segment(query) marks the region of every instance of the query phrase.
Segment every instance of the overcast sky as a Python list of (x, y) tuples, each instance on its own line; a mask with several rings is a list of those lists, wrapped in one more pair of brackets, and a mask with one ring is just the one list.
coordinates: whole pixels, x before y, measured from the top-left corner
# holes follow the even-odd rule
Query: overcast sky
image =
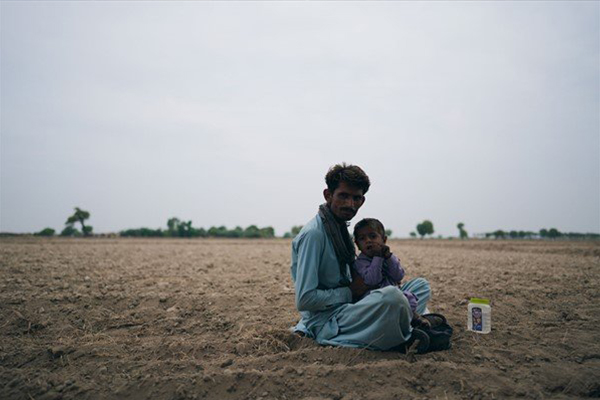
[(600, 232), (600, 2), (594, 2), (272, 2), (1, 2), (1, 51), (0, 232), (34, 232), (48, 226), (60, 231), (76, 205), (90, 212), (95, 233), (141, 227), (164, 228), (169, 217), (192, 220), (194, 227), (272, 225), (278, 235), (313, 218), (323, 198), (324, 176), (330, 165), (344, 161), (362, 166), (373, 183), (357, 219), (376, 216), (399, 237), (407, 236), (424, 219), (432, 220), (436, 234), (457, 235), (456, 223), (463, 222), (469, 234), (500, 229), (534, 230), (555, 227), (562, 231)]

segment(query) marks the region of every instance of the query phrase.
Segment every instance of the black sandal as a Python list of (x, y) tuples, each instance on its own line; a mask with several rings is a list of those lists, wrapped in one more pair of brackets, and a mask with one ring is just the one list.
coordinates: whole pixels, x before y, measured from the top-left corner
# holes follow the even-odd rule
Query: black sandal
[(430, 339), (428, 335), (422, 329), (415, 328), (412, 332), (409, 340), (404, 343), (404, 350), (407, 354), (414, 344), (416, 347), (416, 354), (423, 354), (427, 352), (429, 348), (430, 344)]
[(447, 320), (443, 315), (435, 313), (428, 313), (430, 314), (421, 315), (422, 318), (427, 320), (431, 325), (431, 327), (434, 327), (446, 324), (447, 326)]

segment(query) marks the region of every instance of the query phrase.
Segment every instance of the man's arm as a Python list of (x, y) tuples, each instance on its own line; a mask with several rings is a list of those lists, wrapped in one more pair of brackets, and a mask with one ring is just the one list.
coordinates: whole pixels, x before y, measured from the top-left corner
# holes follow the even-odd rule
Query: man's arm
[(352, 293), (349, 287), (341, 287), (330, 289), (318, 289), (319, 283), (318, 271), (324, 249), (324, 245), (325, 239), (322, 233), (317, 231), (309, 231), (298, 241), (297, 254), (297, 267), (295, 285), (296, 308), (300, 311), (309, 311), (314, 312), (324, 310), (334, 305), (352, 302)]
[(352, 281), (349, 287), (352, 293), (353, 302), (359, 300), (364, 294), (370, 290), (376, 289), (376, 286), (370, 286), (366, 285), (362, 277), (353, 269), (351, 269), (352, 275)]

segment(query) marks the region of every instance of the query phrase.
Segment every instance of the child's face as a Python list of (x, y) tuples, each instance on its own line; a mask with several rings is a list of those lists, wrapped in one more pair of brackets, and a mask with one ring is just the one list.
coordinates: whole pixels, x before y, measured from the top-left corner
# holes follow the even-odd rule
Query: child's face
[(378, 230), (373, 228), (369, 226), (365, 226), (357, 231), (355, 239), (357, 245), (360, 251), (366, 255), (371, 258), (375, 255), (379, 254), (382, 246), (386, 243), (387, 237), (383, 236)]

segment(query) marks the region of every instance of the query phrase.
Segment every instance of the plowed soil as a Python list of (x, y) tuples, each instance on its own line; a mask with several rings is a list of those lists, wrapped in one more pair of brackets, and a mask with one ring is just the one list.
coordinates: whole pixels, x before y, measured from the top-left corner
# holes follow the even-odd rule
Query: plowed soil
[[(409, 277), (423, 276), (430, 280), (433, 292), (431, 310), (445, 314), (456, 330), (451, 350), (414, 356), (397, 353), (317, 346), (313, 341), (291, 334), (288, 329), (298, 320), (290, 274), (290, 240), (73, 239), (18, 237), (0, 239), (0, 399), (93, 399), (102, 398), (159, 399), (243, 398), (252, 399), (428, 399), (555, 398), (600, 397), (600, 242), (449, 240), (391, 240), (392, 251), (400, 257)], [(467, 298), (478, 296), (492, 299), (492, 334), (479, 335), (466, 331)]]

